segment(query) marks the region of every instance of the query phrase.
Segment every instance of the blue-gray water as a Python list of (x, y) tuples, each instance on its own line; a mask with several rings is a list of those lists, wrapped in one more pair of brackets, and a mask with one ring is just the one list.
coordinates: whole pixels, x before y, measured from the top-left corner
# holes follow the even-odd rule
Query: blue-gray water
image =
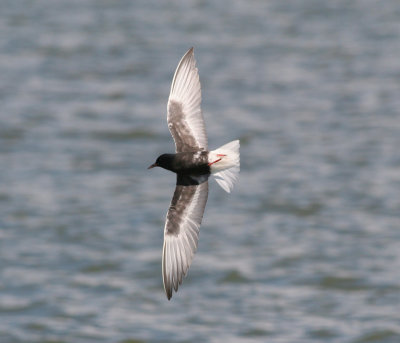
[[(68, 1), (0, 1), (0, 343), (89, 342), (274, 342), (400, 343), (400, 6), (399, 0), (368, 1), (319, 0), (223, 1)], [(168, 303), (162, 287), (161, 258), (164, 219), (174, 188), (175, 176), (163, 170), (145, 170), (160, 153), (174, 150), (166, 123), (166, 103), (172, 76), (179, 59), (189, 47), (194, 45), (203, 88), (203, 108), (211, 149), (237, 138), (241, 139), (242, 175), (232, 194), (227, 195), (213, 180), (201, 232), (198, 252), (180, 290)]]

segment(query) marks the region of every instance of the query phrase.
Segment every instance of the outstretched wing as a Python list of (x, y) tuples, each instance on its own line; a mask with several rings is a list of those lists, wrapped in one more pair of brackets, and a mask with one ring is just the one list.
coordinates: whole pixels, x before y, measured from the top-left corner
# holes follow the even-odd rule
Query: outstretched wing
[(204, 149), (206, 151), (208, 147), (204, 121), (201, 109), (201, 88), (196, 62), (194, 57), (193, 48), (190, 48), (182, 58), (175, 72), (171, 87), (167, 109), (167, 120), (169, 129), (175, 142), (176, 152), (195, 151)]
[(179, 184), (179, 175), (178, 182), (166, 218), (166, 222), (164, 232), (164, 240), (162, 262), (162, 271), (164, 287), (168, 300), (172, 297), (172, 288), (176, 292), (192, 261), (193, 256), (197, 249), (199, 231), (208, 195), (208, 180), (198, 185), (194, 185), (184, 186)]

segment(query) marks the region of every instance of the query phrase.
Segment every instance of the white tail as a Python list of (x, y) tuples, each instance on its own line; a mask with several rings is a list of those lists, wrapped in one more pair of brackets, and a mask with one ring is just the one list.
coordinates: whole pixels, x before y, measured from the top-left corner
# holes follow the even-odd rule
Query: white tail
[(209, 156), (208, 158), (211, 171), (215, 178), (217, 182), (226, 192), (230, 193), (238, 177), (240, 169), (240, 151), (239, 153), (240, 144), (239, 140), (235, 140), (226, 144), (215, 150), (209, 152)]

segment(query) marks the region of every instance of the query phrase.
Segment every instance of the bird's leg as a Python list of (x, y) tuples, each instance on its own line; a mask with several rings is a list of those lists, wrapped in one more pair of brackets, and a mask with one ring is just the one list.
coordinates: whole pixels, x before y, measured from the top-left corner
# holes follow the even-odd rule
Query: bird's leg
[(219, 156), (220, 158), (210, 163), (208, 163), (208, 166), (212, 166), (211, 165), (218, 162), (222, 160), (222, 157), (227, 156), (224, 154), (217, 154), (218, 158)]

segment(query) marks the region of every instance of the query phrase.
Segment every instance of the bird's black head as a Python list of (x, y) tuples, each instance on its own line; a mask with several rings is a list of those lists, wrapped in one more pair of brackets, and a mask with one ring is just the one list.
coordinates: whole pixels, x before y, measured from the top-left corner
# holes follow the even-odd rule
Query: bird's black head
[(155, 163), (148, 167), (148, 169), (150, 169), (156, 167), (161, 167), (168, 170), (171, 170), (172, 166), (172, 163), (174, 158), (174, 154), (161, 154), (157, 159)]

